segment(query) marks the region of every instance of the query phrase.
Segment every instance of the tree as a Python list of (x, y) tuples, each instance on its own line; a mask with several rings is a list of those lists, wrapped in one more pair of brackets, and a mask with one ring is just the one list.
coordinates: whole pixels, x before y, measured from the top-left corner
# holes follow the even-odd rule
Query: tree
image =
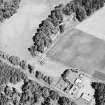
[(59, 21), (55, 16), (55, 12), (53, 11), (51, 11), (51, 15), (48, 16), (48, 19), (52, 22), (55, 27), (58, 27), (59, 25)]
[(64, 33), (64, 24), (63, 24), (59, 26), (60, 32), (60, 33)]
[(70, 105), (71, 103), (71, 101), (66, 97), (59, 97), (58, 104), (61, 105)]
[(20, 62), (20, 61), (19, 57), (14, 56), (10, 56), (9, 58), (9, 62), (14, 65), (18, 66)]
[(20, 101), (23, 103), (25, 103), (27, 100), (28, 102), (30, 97), (27, 91), (25, 91), (24, 93), (23, 91)]
[(86, 18), (86, 12), (84, 8), (80, 6), (77, 8), (76, 9), (76, 16), (77, 20), (81, 22), (82, 21)]
[(35, 68), (33, 67), (35, 66), (30, 65), (29, 63), (28, 65), (28, 69), (30, 74), (33, 73)]
[(32, 46), (28, 48), (28, 50), (32, 56), (35, 56), (36, 54), (37, 49), (37, 45), (32, 45)]
[(13, 76), (12, 74), (10, 78), (10, 83), (17, 84), (15, 83), (20, 82), (21, 78), (19, 73), (18, 72), (14, 72)]
[(40, 105), (51, 105), (50, 100), (50, 98), (48, 96), (47, 98), (45, 98), (44, 102)]
[(8, 99), (9, 98), (5, 97), (7, 96), (1, 93), (0, 94), (0, 105), (7, 105)]
[(43, 53), (44, 51), (45, 46), (44, 45), (44, 40), (42, 38), (37, 44), (37, 51)]
[(24, 80), (24, 82), (28, 80), (28, 79), (27, 75), (23, 72), (20, 72), (19, 74), (21, 78), (21, 80)]
[(49, 96), (49, 89), (46, 87), (42, 87), (41, 91), (42, 89), (42, 97), (44, 97), (45, 98)]
[(21, 0), (12, 0), (7, 2), (6, 0), (2, 0), (1, 2), (0, 0), (0, 12), (1, 10), (0, 14), (1, 13), (0, 17), (1, 15), (0, 20), (2, 23), (3, 21), (4, 20), (10, 18), (12, 15), (16, 13), (18, 8), (19, 8), (19, 5)]
[(94, 0), (85, 0), (83, 1), (82, 2), (82, 3), (85, 9), (87, 16), (89, 16), (95, 11), (94, 8), (92, 1)]
[(13, 92), (7, 85), (4, 89), (4, 92), (6, 96), (12, 97), (13, 96)]
[(35, 76), (36, 78), (41, 79), (42, 77), (42, 75), (40, 71), (36, 71)]
[(59, 24), (63, 22), (63, 5), (62, 4), (60, 5), (55, 7), (55, 15), (58, 20), (59, 20)]
[(25, 70), (26, 68), (27, 70), (27, 62), (24, 60), (23, 60), (19, 62), (21, 64), (19, 64), (21, 68)]
[(50, 77), (48, 77), (47, 82), (50, 86), (51, 84), (53, 81), (54, 80)]
[(66, 5), (63, 9), (63, 13), (66, 15), (70, 15), (69, 16), (74, 12), (75, 12), (76, 6), (77, 6), (74, 0), (73, 0), (68, 3)]
[(50, 90), (49, 95), (52, 100), (58, 100), (59, 99), (59, 95), (56, 91), (52, 90)]

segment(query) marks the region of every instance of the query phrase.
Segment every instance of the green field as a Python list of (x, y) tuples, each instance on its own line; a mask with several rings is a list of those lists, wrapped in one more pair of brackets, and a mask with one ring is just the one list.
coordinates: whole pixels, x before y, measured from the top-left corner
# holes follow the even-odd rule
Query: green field
[(23, 59), (27, 59), (26, 60), (30, 58), (31, 57), (29, 52), (28, 52), (27, 48), (31, 46), (32, 42), (32, 37), (35, 32), (36, 32), (36, 28), (37, 28), (41, 21), (42, 20), (48, 15), (50, 11), (49, 8), (48, 3), (44, 3), (44, 0), (40, 1), (42, 0), (22, 0), (21, 4), (20, 5), (20, 9), (19, 7), (18, 12), (4, 22), (5, 23), (0, 24), (0, 49), (1, 49), (6, 52), (12, 55), (14, 55), (18, 56)]
[(71, 31), (66, 33), (67, 34), (64, 34), (62, 38), (55, 44), (51, 50), (47, 52), (47, 56), (51, 58), (53, 60), (59, 61), (61, 63), (68, 66), (72, 67), (76, 67), (89, 74), (93, 74), (94, 72), (94, 70), (100, 71), (104, 71), (105, 67), (105, 42), (97, 38), (83, 32), (75, 29)]

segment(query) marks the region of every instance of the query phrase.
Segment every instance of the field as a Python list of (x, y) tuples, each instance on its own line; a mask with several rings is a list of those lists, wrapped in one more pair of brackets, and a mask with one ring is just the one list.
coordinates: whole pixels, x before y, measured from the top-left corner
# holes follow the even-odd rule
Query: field
[(104, 13), (105, 9), (105, 5), (103, 8), (98, 11), (86, 20), (81, 23), (75, 27), (77, 28), (75, 29), (78, 29), (85, 32), (90, 34), (94, 36), (103, 40), (105, 40), (105, 28), (104, 30), (105, 24), (105, 11)]
[(93, 75), (93, 77), (102, 81), (105, 81), (105, 74), (104, 73), (99, 71), (95, 71)]
[(47, 52), (47, 57), (50, 57), (53, 61), (57, 61), (66, 66), (79, 68), (80, 69), (85, 72), (89, 74), (93, 74), (94, 72), (94, 70), (100, 71), (104, 71), (105, 69), (105, 58), (104, 60), (105, 54), (105, 42), (97, 38), (83, 32), (75, 29), (71, 31), (66, 33), (67, 34), (64, 34), (62, 38), (57, 42), (49, 52)]
[(17, 13), (0, 25), (0, 48), (4, 51), (5, 51), (10, 54), (13, 55), (19, 56), (20, 58), (25, 59), (29, 59), (31, 57), (27, 49), (29, 47), (32, 45), (32, 37), (36, 30), (36, 29), (41, 21), (41, 20), (45, 19), (47, 15), (48, 15), (50, 11), (48, 3), (43, 0), (44, 1), (38, 0), (22, 0), (22, 3), (21, 1), (20, 7)]
[(38, 70), (39, 70), (43, 72), (52, 77), (54, 77), (59, 78), (60, 76), (64, 71), (67, 67), (56, 61), (54, 62), (49, 58), (43, 60), (44, 62), (44, 64), (40, 64), (40, 59), (39, 62), (37, 58), (33, 58), (31, 59), (27, 62), (35, 66), (37, 71)]

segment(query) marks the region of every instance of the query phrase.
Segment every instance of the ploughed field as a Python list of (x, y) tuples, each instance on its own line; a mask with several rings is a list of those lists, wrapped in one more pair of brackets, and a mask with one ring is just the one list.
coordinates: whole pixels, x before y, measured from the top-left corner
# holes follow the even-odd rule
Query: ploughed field
[(47, 52), (47, 57), (50, 57), (53, 61), (57, 61), (63, 64), (64, 65), (71, 67), (75, 67), (80, 69), (85, 72), (89, 74), (93, 74), (95, 70), (102, 72), (100, 71), (103, 71), (104, 73), (105, 67), (105, 42), (97, 38), (83, 32), (75, 29), (73, 29), (73, 30), (69, 32), (69, 31), (65, 34), (63, 36), (52, 48), (51, 50)]

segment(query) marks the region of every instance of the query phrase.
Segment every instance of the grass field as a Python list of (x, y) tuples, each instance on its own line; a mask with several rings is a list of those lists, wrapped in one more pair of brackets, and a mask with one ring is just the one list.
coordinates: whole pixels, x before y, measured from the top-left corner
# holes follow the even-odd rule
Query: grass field
[(49, 6), (46, 2), (39, 0), (22, 0), (21, 5), (20, 3), (20, 7), (17, 13), (7, 20), (2, 24), (0, 26), (0, 48), (7, 52), (8, 53), (12, 55), (14, 55), (18, 56), (23, 59), (29, 59), (31, 57), (30, 54), (27, 49), (29, 47), (32, 45), (32, 37), (34, 32), (35, 34), (36, 29), (40, 23), (41, 21), (41, 20), (45, 19), (48, 14), (49, 14), (50, 10), (49, 11)]
[(80, 69), (85, 72), (89, 74), (93, 74), (94, 72), (94, 70), (103, 71), (105, 70), (105, 42), (97, 38), (85, 33), (81, 31), (77, 30), (76, 31), (75, 29), (71, 31), (66, 33), (55, 45), (48, 53), (47, 51), (47, 57), (49, 57), (53, 60), (55, 61), (59, 61), (61, 63), (70, 67), (75, 67)]
[(85, 32), (90, 34), (94, 36), (103, 40), (105, 40), (105, 27), (104, 29), (105, 25), (105, 5), (103, 8), (99, 10), (90, 17), (78, 25), (77, 24), (76, 29), (78, 29)]

